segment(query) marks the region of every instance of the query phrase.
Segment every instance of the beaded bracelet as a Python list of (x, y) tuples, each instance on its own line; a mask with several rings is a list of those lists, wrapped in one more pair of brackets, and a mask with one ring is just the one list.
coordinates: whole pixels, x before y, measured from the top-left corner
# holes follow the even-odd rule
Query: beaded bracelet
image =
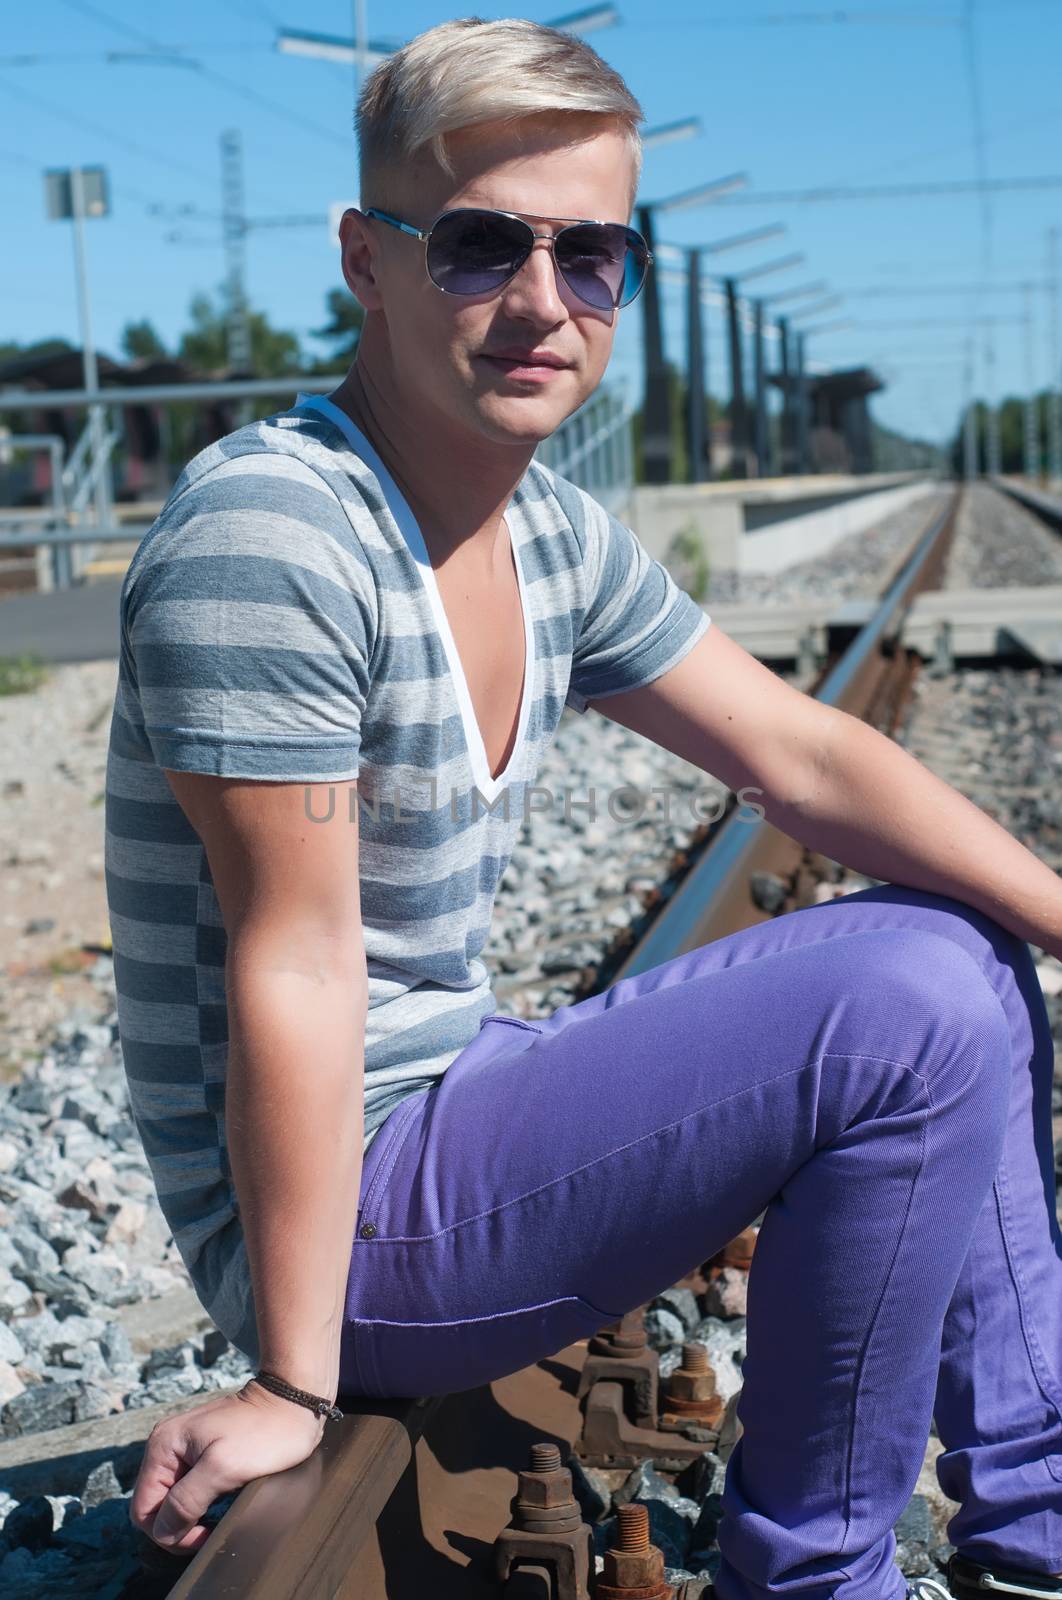
[(315, 1413), (333, 1420), (342, 1420), (344, 1414), (342, 1410), (325, 1398), (313, 1395), (301, 1389), (292, 1386), (271, 1373), (259, 1371), (254, 1379), (265, 1388), (285, 1398), (312, 1409)]

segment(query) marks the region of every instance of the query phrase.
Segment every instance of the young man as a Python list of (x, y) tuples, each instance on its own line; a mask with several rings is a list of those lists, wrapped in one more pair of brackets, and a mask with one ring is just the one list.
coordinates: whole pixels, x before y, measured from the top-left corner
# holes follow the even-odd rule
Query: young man
[[(128, 571), (107, 791), (108, 884), (129, 1091), (168, 1220), (204, 1303), (262, 1377), (153, 1431), (132, 1503), (133, 1520), (160, 1543), (196, 1549), (211, 1499), (312, 1453), (324, 1428), (312, 1398), (458, 1391), (520, 1368), (651, 1298), (766, 1210), (751, 1282), (741, 1439), (729, 1462), (717, 1589), (722, 1599), (889, 1600), (906, 1592), (891, 1530), (913, 1491), (934, 1414), (941, 1439), (940, 1482), (962, 1507), (948, 1530), (974, 1577), (992, 1564), (1052, 1593), (1062, 1564), (1062, 1265), (1050, 1183), (1052, 1041), (1027, 939), (1062, 956), (1062, 888), (1053, 871), (884, 736), (790, 688), (726, 637), (591, 497), (532, 462), (535, 447), (590, 395), (606, 370), (620, 308), (636, 295), (650, 263), (629, 225), (639, 173), (638, 103), (587, 44), (528, 22), (469, 19), (426, 32), (376, 69), (359, 102), (363, 203), (341, 221), (344, 277), (366, 312), (358, 358), (338, 390), (228, 436), (190, 462)], [(884, 885), (754, 927), (531, 1023), (497, 1016), (481, 950), (536, 767), (566, 704), (608, 714), (738, 788), (756, 785), (771, 823)]]

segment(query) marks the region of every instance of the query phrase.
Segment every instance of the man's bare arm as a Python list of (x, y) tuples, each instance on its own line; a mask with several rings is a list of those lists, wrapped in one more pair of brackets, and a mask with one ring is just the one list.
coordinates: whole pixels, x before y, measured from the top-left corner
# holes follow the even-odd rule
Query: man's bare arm
[(872, 877), (955, 898), (994, 918), (1021, 938), (1062, 959), (1062, 882), (1054, 871), (986, 813), (889, 738), (851, 714), (823, 704), (785, 682), (714, 624), (675, 667), (640, 689), (588, 702), (593, 708), (719, 777), (733, 790), (756, 786), (767, 821), (806, 846)]
[(807, 798), (818, 782), (821, 756), (835, 721), (846, 714), (824, 705), (785, 681), (713, 623), (677, 665), (642, 688), (587, 701), (590, 707), (717, 777), (736, 793), (743, 787), (759, 788), (755, 803), (763, 805), (770, 821), (784, 828), (776, 812)]
[(226, 985), (230, 1029), (224, 1124), (254, 1289), (262, 1367), (305, 1389), (335, 1399), (338, 1383), (339, 1343), (362, 1165), (364, 1053), (367, 983), (359, 892), (356, 782), (311, 785), (253, 782), (166, 770), (168, 779), (184, 812), (204, 843), (227, 934)]

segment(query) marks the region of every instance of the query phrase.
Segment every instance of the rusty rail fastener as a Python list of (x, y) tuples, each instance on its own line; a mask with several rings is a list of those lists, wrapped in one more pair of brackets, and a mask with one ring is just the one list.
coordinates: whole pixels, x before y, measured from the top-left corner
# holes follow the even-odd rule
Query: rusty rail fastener
[(675, 1590), (665, 1580), (664, 1556), (662, 1550), (650, 1542), (648, 1507), (639, 1503), (629, 1503), (619, 1507), (615, 1544), (605, 1552), (603, 1569), (596, 1586), (595, 1600), (673, 1600)]
[(629, 1395), (628, 1413), (635, 1427), (655, 1428), (659, 1381), (659, 1360), (656, 1352), (650, 1349), (644, 1325), (645, 1307), (639, 1306), (628, 1312), (618, 1321), (603, 1328), (588, 1341), (587, 1356), (580, 1374), (576, 1397), (582, 1399), (600, 1378), (623, 1383)]
[(649, 1346), (644, 1324), (645, 1307), (638, 1307), (591, 1338), (576, 1393), (583, 1415), (583, 1428), (572, 1449), (581, 1464), (605, 1467), (633, 1466), (652, 1457), (662, 1470), (678, 1470), (717, 1443), (718, 1429), (699, 1415), (676, 1417), (669, 1423), (658, 1423), (659, 1381), (659, 1356)]
[(521, 1562), (548, 1567), (554, 1575), (555, 1600), (590, 1600), (590, 1578), (594, 1568), (594, 1544), (592, 1528), (583, 1521), (579, 1505), (573, 1496), (571, 1470), (561, 1464), (560, 1449), (551, 1442), (532, 1444), (529, 1468), (518, 1473), (519, 1487), (510, 1504), (511, 1522), (495, 1539), (495, 1572), (502, 1586), (518, 1573)]
[(709, 1363), (709, 1351), (703, 1343), (690, 1342), (683, 1345), (681, 1365), (665, 1380), (660, 1422), (661, 1427), (676, 1423), (697, 1420), (710, 1427), (719, 1424), (725, 1406), (718, 1394), (715, 1374)]

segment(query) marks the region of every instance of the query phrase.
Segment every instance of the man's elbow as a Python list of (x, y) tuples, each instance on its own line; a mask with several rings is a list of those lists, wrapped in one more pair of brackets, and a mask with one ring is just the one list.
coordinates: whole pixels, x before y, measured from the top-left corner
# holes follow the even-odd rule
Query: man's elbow
[(348, 990), (356, 1002), (368, 1010), (368, 979), (361, 921), (340, 926), (310, 924), (288, 917), (279, 923), (273, 919), (245, 919), (228, 942), (226, 952), (227, 981), (243, 974), (258, 973), (276, 978), (298, 978), (315, 988), (323, 989), (338, 984)]

